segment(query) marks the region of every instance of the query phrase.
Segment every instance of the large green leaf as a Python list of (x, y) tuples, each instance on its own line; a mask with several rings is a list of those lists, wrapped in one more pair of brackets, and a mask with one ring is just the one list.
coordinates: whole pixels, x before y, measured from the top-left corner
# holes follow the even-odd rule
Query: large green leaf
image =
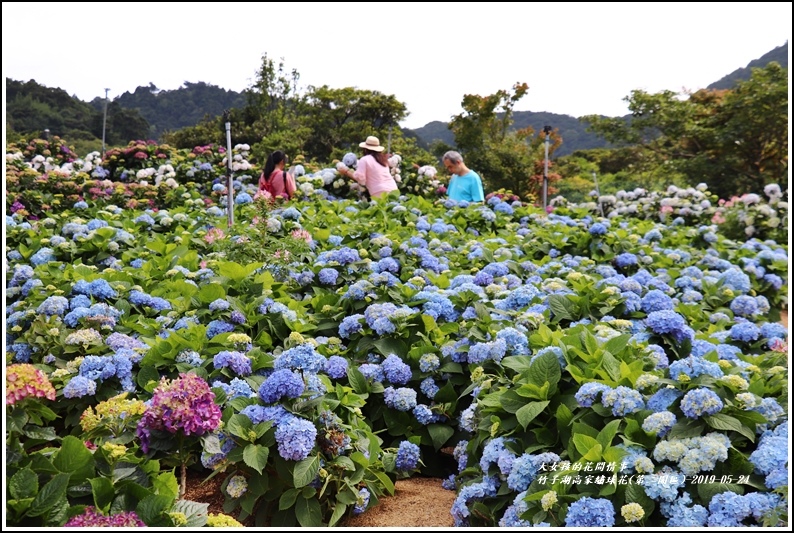
[(352, 388), (358, 394), (364, 394), (369, 392), (369, 388), (367, 378), (356, 368), (349, 366), (347, 370), (348, 379)]
[(243, 459), (246, 465), (252, 468), (261, 474), (267, 463), (269, 453), (269, 449), (265, 446), (251, 443), (246, 446), (243, 451)]
[(755, 440), (755, 434), (737, 419), (728, 415), (720, 413), (713, 415), (704, 417), (704, 419), (708, 425), (716, 429), (724, 431), (735, 431), (745, 436), (752, 442)]
[(320, 464), (319, 456), (314, 456), (308, 457), (296, 463), (293, 472), (293, 482), (295, 487), (298, 488), (304, 487), (310, 484), (317, 476), (319, 472)]
[(535, 359), (526, 374), (532, 384), (542, 387), (547, 381), (550, 385), (552, 390), (556, 390), (556, 385), (561, 377), (561, 373), (559, 361), (557, 357), (553, 352), (549, 351), (540, 356)]
[(172, 505), (174, 501), (171, 497), (156, 495), (149, 495), (142, 499), (135, 508), (136, 513), (144, 523), (151, 527), (156, 526), (164, 526), (170, 524), (170, 520), (166, 519), (164, 515)]
[(427, 428), (434, 446), (435, 450), (440, 450), (454, 434), (454, 430), (451, 426), (444, 424), (429, 424)]
[(596, 439), (602, 447), (602, 449), (606, 449), (610, 446), (613, 439), (617, 433), (621, 422), (621, 420), (611, 420), (599, 433)]
[(30, 468), (23, 468), (15, 473), (8, 481), (8, 489), (13, 499), (21, 500), (27, 498), (33, 498), (38, 491), (39, 486), (38, 477)]
[(110, 479), (105, 477), (98, 477), (89, 480), (92, 488), (92, 491), (95, 507), (106, 514), (109, 510), (115, 495), (115, 490)]
[(717, 494), (730, 491), (740, 495), (744, 494), (744, 488), (740, 484), (720, 483), (697, 483), (697, 488), (698, 494), (703, 502), (710, 502), (713, 497)]
[(93, 473), (93, 455), (81, 440), (76, 437), (69, 435), (63, 439), (60, 450), (56, 454), (53, 460), (53, 465), (61, 472), (72, 474), (72, 483), (79, 483), (87, 478), (86, 474), (90, 475), (89, 470)]
[(318, 527), (322, 525), (322, 512), (319, 501), (315, 498), (300, 498), (296, 501), (295, 508), (295, 513), (298, 521), (302, 527)]
[(547, 407), (550, 402), (548, 401), (531, 402), (530, 403), (519, 409), (516, 413), (517, 420), (525, 430), (529, 423), (537, 417)]
[(555, 321), (564, 320), (575, 320), (578, 313), (576, 305), (564, 295), (553, 294), (548, 297), (548, 305), (553, 314)]
[(183, 527), (191, 528), (204, 527), (207, 522), (209, 504), (185, 500), (177, 500), (171, 510), (171, 512), (181, 512), (186, 516), (187, 522)]
[(250, 437), (253, 430), (253, 423), (249, 417), (245, 415), (235, 414), (229, 420), (227, 426), (228, 431), (233, 435), (247, 441)]
[(581, 434), (574, 434), (572, 438), (575, 447), (578, 452), (583, 456), (587, 454), (590, 450), (596, 446), (599, 446), (598, 440), (594, 438), (587, 435)]
[(34, 517), (39, 516), (51, 510), (56, 504), (60, 500), (65, 497), (70, 477), (70, 473), (59, 473), (43, 486), (34, 499), (26, 515)]

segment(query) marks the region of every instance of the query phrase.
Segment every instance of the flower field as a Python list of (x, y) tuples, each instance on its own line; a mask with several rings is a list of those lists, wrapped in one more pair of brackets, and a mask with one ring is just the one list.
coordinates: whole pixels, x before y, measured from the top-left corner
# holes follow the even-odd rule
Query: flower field
[[(399, 479), (422, 474), (439, 476), (456, 497), (450, 512), (457, 526), (625, 526), (629, 527), (780, 526), (788, 524), (788, 337), (779, 312), (788, 302), (788, 193), (771, 183), (764, 194), (719, 200), (705, 188), (624, 191), (576, 205), (555, 198), (549, 212), (497, 193), (471, 206), (438, 196), (445, 183), (432, 167), (415, 167), (397, 157), (389, 161), (402, 193), (367, 202), (336, 169), (355, 165), (355, 155), (323, 169), (305, 162), (294, 167), (301, 198), (280, 204), (257, 196), (258, 169), (248, 162), (248, 147), (198, 147), (191, 152), (143, 142), (81, 159), (58, 139), (6, 148), (6, 526), (240, 526), (239, 520), (267, 526), (332, 526), (377, 504)], [(181, 499), (187, 469), (223, 478), (224, 514), (209, 514), (206, 504)], [(225, 171), (232, 156), (235, 224), (228, 226)], [(442, 449), (455, 450), (445, 464)]]

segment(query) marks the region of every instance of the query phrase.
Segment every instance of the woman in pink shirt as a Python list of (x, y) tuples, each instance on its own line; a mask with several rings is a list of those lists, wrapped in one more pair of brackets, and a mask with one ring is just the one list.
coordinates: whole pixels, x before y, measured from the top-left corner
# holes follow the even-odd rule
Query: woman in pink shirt
[(343, 173), (356, 180), (360, 185), (365, 186), (372, 198), (376, 198), (384, 194), (398, 189), (397, 185), (389, 170), (387, 154), (383, 153), (384, 149), (379, 143), (379, 138), (370, 135), (366, 140), (358, 145), (364, 150), (364, 156), (359, 159), (355, 172), (349, 169)]
[(270, 154), (267, 159), (264, 169), (259, 180), (259, 190), (265, 190), (271, 193), (273, 197), (287, 200), (291, 199), (296, 190), (296, 185), (294, 177), (285, 170), (287, 158), (283, 151), (277, 150)]

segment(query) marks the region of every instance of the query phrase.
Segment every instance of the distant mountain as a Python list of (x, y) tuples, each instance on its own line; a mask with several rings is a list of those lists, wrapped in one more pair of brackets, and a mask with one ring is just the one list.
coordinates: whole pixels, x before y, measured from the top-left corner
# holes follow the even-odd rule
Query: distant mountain
[[(510, 130), (522, 129), (531, 126), (536, 133), (542, 131), (543, 127), (548, 125), (558, 130), (563, 140), (562, 144), (555, 152), (555, 157), (569, 154), (577, 150), (610, 147), (608, 143), (594, 134), (585, 131), (585, 125), (573, 116), (546, 112), (514, 111), (512, 115), (513, 123)], [(448, 123), (437, 121), (433, 121), (422, 127), (413, 130), (420, 140), (423, 147), (428, 147), (436, 139), (454, 147), (454, 136), (448, 128)]]
[[(182, 87), (175, 90), (160, 90), (151, 83), (147, 86), (138, 86), (134, 92), (126, 92), (112, 100), (125, 109), (136, 109), (146, 120), (150, 126), (149, 138), (157, 139), (166, 131), (173, 131), (197, 124), (207, 116), (212, 118), (222, 115), (224, 110), (234, 108), (243, 108), (246, 103), (244, 94), (222, 88), (202, 82), (193, 83), (185, 81)], [(101, 98), (96, 98), (90, 104), (99, 110), (105, 101)]]
[[(610, 147), (608, 143), (594, 134), (587, 132), (585, 124), (575, 117), (568, 115), (542, 112), (520, 111), (513, 111), (513, 118), (514, 122), (510, 129), (519, 129), (531, 126), (537, 133), (547, 124), (558, 130), (564, 142), (555, 152), (554, 157), (567, 155), (577, 150)], [(737, 81), (750, 79), (752, 68), (762, 67), (775, 60), (784, 68), (788, 69), (788, 41), (785, 44), (776, 48), (757, 59), (752, 61), (744, 68), (740, 68), (708, 86), (707, 89), (728, 89), (734, 86)], [(454, 136), (448, 128), (448, 122), (432, 121), (424, 126), (411, 130), (402, 131), (413, 131), (419, 139), (419, 145), (427, 149), (434, 140), (439, 140), (454, 147)]]
[(720, 90), (732, 88), (738, 80), (746, 80), (750, 78), (752, 68), (761, 68), (773, 61), (778, 62), (783, 68), (788, 69), (788, 41), (785, 44), (774, 49), (759, 58), (752, 61), (744, 68), (740, 68), (709, 85), (706, 89), (715, 89)]

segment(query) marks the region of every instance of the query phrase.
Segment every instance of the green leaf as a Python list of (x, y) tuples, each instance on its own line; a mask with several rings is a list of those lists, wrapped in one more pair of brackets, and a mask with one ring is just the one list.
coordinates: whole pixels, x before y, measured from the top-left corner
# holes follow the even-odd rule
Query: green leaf
[(556, 386), (561, 377), (561, 373), (559, 361), (557, 357), (553, 352), (549, 351), (534, 360), (529, 370), (526, 374), (532, 384), (542, 387), (547, 381), (554, 391)]
[(553, 294), (548, 297), (548, 305), (554, 316), (557, 321), (566, 319), (569, 320), (575, 320), (575, 314), (579, 314), (576, 310), (576, 305), (565, 296), (563, 295)]
[(698, 494), (703, 502), (710, 502), (714, 495), (729, 491), (741, 495), (745, 494), (743, 486), (738, 484), (718, 483), (698, 483), (697, 488)]
[(27, 498), (33, 498), (39, 490), (38, 476), (29, 468), (23, 468), (15, 473), (8, 481), (8, 489), (13, 499), (20, 500)]
[(314, 498), (309, 499), (301, 498), (297, 500), (295, 507), (295, 513), (298, 521), (302, 527), (318, 527), (322, 525), (322, 511), (318, 499)]
[(93, 463), (93, 455), (82, 441), (76, 437), (69, 435), (63, 439), (60, 450), (56, 454), (53, 460), (53, 465), (61, 472), (72, 474), (77, 472), (84, 468), (88, 465)]
[(671, 429), (667, 437), (668, 440), (675, 439), (683, 439), (701, 436), (703, 434), (704, 424), (699, 420), (680, 419)]
[(160, 374), (156, 367), (152, 365), (146, 365), (139, 368), (137, 375), (136, 380), (139, 386), (143, 388), (151, 381), (158, 383), (160, 379)]
[(526, 404), (526, 400), (520, 396), (512, 389), (506, 391), (499, 396), (499, 403), (502, 409), (509, 413), (513, 414)]
[(289, 488), (288, 490), (284, 491), (281, 495), (279, 499), (279, 510), (285, 510), (290, 508), (294, 505), (297, 498), (300, 493), (300, 490), (293, 488)]
[(581, 434), (574, 434), (572, 438), (575, 447), (578, 452), (583, 456), (595, 446), (599, 445), (598, 441), (594, 438), (587, 435)]
[(310, 484), (318, 476), (320, 465), (319, 457), (315, 455), (304, 459), (295, 464), (293, 475), (293, 482), (296, 488), (304, 487)]
[(600, 431), (596, 439), (603, 449), (609, 448), (613, 439), (617, 433), (621, 422), (621, 420), (612, 420)]
[(245, 415), (235, 414), (229, 419), (227, 427), (228, 431), (233, 435), (247, 441), (249, 440), (249, 436), (253, 429), (253, 423), (250, 418)]
[(94, 503), (96, 508), (102, 512), (107, 513), (115, 496), (115, 491), (112, 483), (109, 478), (101, 477), (89, 479), (89, 483), (91, 484)]
[(358, 394), (364, 394), (369, 392), (369, 384), (366, 377), (355, 367), (349, 366), (347, 370), (348, 379), (353, 390)]
[(632, 335), (624, 334), (612, 338), (607, 341), (604, 345), (605, 350), (612, 354), (617, 356), (624, 350), (628, 343)]
[(161, 495), (170, 497), (174, 500), (178, 499), (179, 491), (179, 485), (175, 474), (171, 470), (160, 474), (153, 479), (152, 482), (154, 493)]
[(427, 428), (434, 446), (435, 450), (440, 450), (444, 445), (454, 434), (454, 430), (450, 425), (433, 423), (428, 425)]
[(166, 496), (158, 495), (149, 495), (142, 499), (135, 508), (135, 512), (140, 518), (144, 522), (149, 526), (165, 525), (171, 522), (169, 520), (164, 520), (163, 514), (167, 512), (174, 502), (174, 500)]
[(29, 425), (23, 428), (21, 432), (22, 434), (31, 439), (50, 441), (57, 439), (57, 435), (54, 428), (50, 427), (41, 427)]
[(611, 379), (616, 382), (620, 381), (621, 377), (620, 364), (618, 360), (608, 351), (604, 351), (602, 357), (602, 366), (607, 372), (610, 378)]
[(564, 404), (560, 404), (557, 409), (555, 416), (558, 422), (558, 425), (563, 427), (568, 426), (573, 419), (573, 414), (569, 408)]
[(501, 362), (502, 366), (511, 369), (517, 373), (521, 373), (527, 371), (531, 366), (531, 356), (509, 356), (503, 358)]
[(395, 490), (395, 486), (391, 480), (384, 472), (380, 471), (373, 472), (380, 482), (383, 487), (389, 495), (394, 495)]
[(341, 466), (344, 470), (348, 470), (352, 472), (352, 471), (356, 469), (356, 465), (351, 458), (341, 455), (333, 460), (332, 464), (336, 466)]
[(348, 506), (342, 503), (338, 503), (333, 506), (333, 512), (329, 521), (329, 527), (334, 527), (344, 515), (348, 507)]
[(248, 444), (243, 451), (243, 459), (245, 464), (257, 471), (260, 475), (265, 466), (266, 466), (269, 454), (269, 449), (265, 446), (254, 444)]
[(183, 527), (191, 528), (204, 527), (207, 523), (209, 504), (186, 500), (177, 500), (172, 507), (171, 512), (181, 512), (187, 517), (187, 523)]
[(532, 402), (519, 409), (516, 413), (517, 420), (525, 430), (529, 423), (537, 417), (547, 407), (550, 402), (548, 401), (542, 401), (538, 402)]
[(724, 431), (735, 431), (745, 436), (753, 443), (755, 439), (755, 434), (735, 418), (718, 412), (717, 414), (709, 416), (705, 416), (704, 419), (708, 425), (716, 429)]
[(66, 473), (59, 473), (52, 478), (49, 482), (44, 485), (35, 497), (28, 511), (27, 515), (32, 517), (39, 516), (49, 511), (61, 499), (65, 497), (69, 482), (70, 474)]
[(402, 358), (408, 353), (409, 347), (406, 343), (399, 339), (389, 338), (381, 338), (373, 342), (374, 345), (382, 355), (387, 356), (391, 354), (396, 354)]

